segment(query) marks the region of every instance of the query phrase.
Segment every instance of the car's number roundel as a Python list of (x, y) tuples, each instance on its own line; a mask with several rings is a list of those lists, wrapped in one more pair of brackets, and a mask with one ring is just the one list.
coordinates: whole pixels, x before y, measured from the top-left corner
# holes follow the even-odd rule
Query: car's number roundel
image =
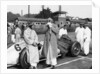
[(18, 43), (17, 45), (16, 43), (15, 47), (16, 51), (20, 51), (21, 49), (21, 48)]

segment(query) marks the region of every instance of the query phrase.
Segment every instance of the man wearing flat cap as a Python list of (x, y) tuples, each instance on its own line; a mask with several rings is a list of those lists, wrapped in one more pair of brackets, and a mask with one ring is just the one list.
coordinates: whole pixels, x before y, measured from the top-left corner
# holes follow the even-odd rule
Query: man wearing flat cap
[(28, 24), (29, 26), (25, 29), (24, 34), (24, 39), (27, 45), (27, 47), (29, 51), (29, 62), (31, 66), (30, 65), (30, 69), (35, 69), (37, 66), (38, 61), (39, 63), (39, 54), (37, 46), (38, 42), (38, 37), (35, 31), (33, 30), (32, 29), (32, 25)]

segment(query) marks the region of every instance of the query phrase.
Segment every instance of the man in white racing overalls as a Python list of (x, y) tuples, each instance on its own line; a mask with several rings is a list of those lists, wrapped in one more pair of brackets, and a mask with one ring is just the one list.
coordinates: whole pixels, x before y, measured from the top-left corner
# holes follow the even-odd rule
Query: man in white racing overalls
[(24, 32), (24, 39), (27, 45), (27, 47), (29, 51), (29, 62), (31, 66), (30, 65), (30, 69), (33, 69), (37, 67), (37, 63), (39, 62), (39, 54), (37, 46), (38, 41), (38, 37), (35, 31), (33, 30), (32, 29), (32, 25), (29, 25)]

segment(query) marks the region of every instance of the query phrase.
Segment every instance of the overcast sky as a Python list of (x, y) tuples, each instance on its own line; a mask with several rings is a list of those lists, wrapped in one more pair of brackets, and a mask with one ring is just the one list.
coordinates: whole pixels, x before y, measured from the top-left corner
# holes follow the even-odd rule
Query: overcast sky
[[(90, 5), (63, 5), (62, 7), (62, 11), (65, 11), (69, 13), (66, 15), (70, 16), (84, 18), (88, 18), (86, 17), (91, 18), (92, 18), (92, 6)], [(7, 8), (7, 12), (10, 12), (8, 11), (15, 13), (16, 14), (17, 13), (21, 14), (21, 10), (23, 10), (23, 15), (28, 13), (28, 6), (26, 5), (8, 5)], [(38, 12), (42, 10), (42, 9), (41, 5), (30, 5), (30, 13), (35, 14), (40, 13)], [(59, 10), (59, 6), (57, 5), (47, 5), (49, 6), (45, 5), (44, 8), (50, 7), (48, 8), (50, 8), (52, 12), (58, 11)]]

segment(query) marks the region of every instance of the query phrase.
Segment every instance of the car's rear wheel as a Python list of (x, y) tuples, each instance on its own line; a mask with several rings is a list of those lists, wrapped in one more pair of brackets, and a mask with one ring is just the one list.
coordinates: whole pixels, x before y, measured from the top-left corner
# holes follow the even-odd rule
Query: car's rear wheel
[(70, 52), (72, 56), (78, 56), (80, 52), (81, 48), (81, 46), (79, 42), (75, 41), (72, 45), (71, 47), (71, 51)]
[(25, 47), (20, 54), (19, 60), (20, 64), (23, 69), (27, 69), (31, 66), (30, 65), (28, 62), (28, 58), (29, 60), (28, 55), (28, 51)]

